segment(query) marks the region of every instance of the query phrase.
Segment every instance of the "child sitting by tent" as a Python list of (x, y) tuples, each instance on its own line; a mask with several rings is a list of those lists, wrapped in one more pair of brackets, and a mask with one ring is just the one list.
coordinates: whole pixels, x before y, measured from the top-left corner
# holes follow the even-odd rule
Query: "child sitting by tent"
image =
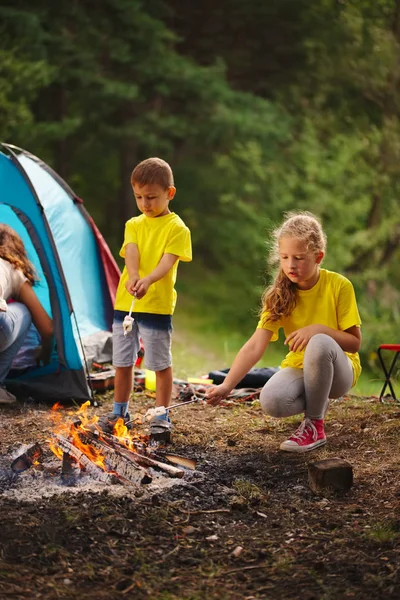
[[(33, 289), (35, 278), (34, 269), (28, 259), (22, 240), (12, 228), (4, 224), (0, 224), (0, 404), (11, 404), (16, 401), (16, 397), (4, 388), (4, 382), (11, 366), (14, 357), (22, 345), (32, 321), (36, 327), (41, 337), (41, 345), (38, 355), (38, 361), (49, 363), (53, 340), (53, 322), (43, 307)], [(7, 302), (11, 299), (15, 300), (9, 304)]]
[[(190, 231), (178, 215), (170, 211), (169, 204), (176, 194), (172, 170), (168, 163), (158, 158), (149, 158), (136, 166), (130, 179), (140, 216), (131, 218), (126, 224), (124, 240), (120, 253), (125, 259), (125, 267), (121, 276), (116, 297), (113, 328), (113, 364), (116, 370), (113, 414), (99, 420), (99, 426), (110, 432), (119, 418), (129, 421), (128, 404), (133, 384), (133, 368), (140, 346), (140, 336), (143, 340), (145, 367), (156, 372), (156, 406), (168, 407), (171, 397), (173, 381), (171, 348), (172, 316), (176, 302), (176, 292), (174, 288), (179, 260), (190, 262), (192, 258)], [(170, 431), (171, 425), (167, 412), (156, 418), (158, 425)], [(129, 316), (133, 305), (133, 319), (130, 323), (129, 331), (124, 331), (123, 323)]]

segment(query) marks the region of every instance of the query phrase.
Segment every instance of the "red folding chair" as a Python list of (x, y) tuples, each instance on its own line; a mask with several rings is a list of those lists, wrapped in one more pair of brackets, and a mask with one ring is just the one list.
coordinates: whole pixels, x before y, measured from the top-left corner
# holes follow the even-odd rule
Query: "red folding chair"
[[(382, 389), (380, 393), (379, 400), (383, 402), (383, 398), (386, 388), (389, 387), (393, 400), (397, 400), (392, 383), (391, 378), (395, 368), (398, 357), (400, 353), (400, 344), (381, 344), (378, 349), (378, 355), (385, 377), (385, 381)], [(395, 353), (392, 361), (388, 369), (382, 357), (382, 350), (390, 351)]]

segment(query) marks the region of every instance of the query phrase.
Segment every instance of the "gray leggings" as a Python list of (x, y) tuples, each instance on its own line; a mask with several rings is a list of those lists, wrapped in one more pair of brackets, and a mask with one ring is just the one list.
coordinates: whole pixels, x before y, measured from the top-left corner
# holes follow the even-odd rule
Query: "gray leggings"
[(338, 398), (349, 391), (353, 384), (353, 368), (349, 358), (333, 338), (325, 334), (316, 334), (308, 343), (304, 355), (303, 369), (287, 367), (282, 369), (272, 376), (262, 389), (260, 397), (261, 407), (264, 413), (276, 417), (283, 417), (292, 416), (304, 412), (306, 417), (314, 419), (324, 418), (329, 404), (329, 398)]

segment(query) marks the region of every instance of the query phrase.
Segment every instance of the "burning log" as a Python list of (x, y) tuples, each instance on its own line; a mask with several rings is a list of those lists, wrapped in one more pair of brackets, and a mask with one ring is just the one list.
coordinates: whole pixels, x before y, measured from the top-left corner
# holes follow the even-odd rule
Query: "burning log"
[(12, 471), (18, 474), (30, 468), (35, 461), (38, 462), (42, 458), (43, 452), (41, 447), (37, 442), (35, 444), (29, 447), (24, 453), (19, 456), (12, 462), (11, 467)]
[(122, 452), (123, 448), (122, 447), (116, 448), (114, 444), (113, 448), (104, 441), (86, 432), (78, 435), (83, 443), (86, 443), (89, 438), (91, 445), (101, 451), (101, 452), (106, 459), (112, 470), (117, 472), (117, 473), (128, 481), (131, 481), (137, 479), (132, 471), (136, 472), (140, 472), (141, 478), (140, 483), (144, 484), (148, 484), (152, 482), (152, 477), (148, 471), (130, 456), (130, 454), (134, 454), (127, 450), (127, 453)]
[(60, 447), (63, 452), (68, 454), (74, 458), (97, 480), (107, 483), (115, 483), (116, 479), (114, 474), (104, 471), (96, 465), (80, 450), (70, 442), (59, 434), (55, 433), (52, 436), (56, 444)]
[(166, 453), (155, 450), (151, 447), (147, 446), (142, 442), (136, 442), (128, 438), (119, 438), (113, 435), (107, 435), (107, 437), (119, 446), (126, 448), (127, 445), (133, 446), (134, 452), (140, 455), (144, 453), (146, 457), (159, 461), (166, 460), (172, 463), (186, 468), (191, 470), (195, 470), (197, 466), (197, 460), (175, 454)]
[(62, 464), (61, 473), (61, 478), (64, 483), (68, 485), (74, 485), (81, 472), (81, 468), (79, 462), (70, 454), (66, 452), (63, 452)]
[(151, 467), (166, 473), (172, 477), (181, 478), (184, 476), (184, 471), (175, 467), (144, 455), (138, 452), (131, 451), (120, 444), (119, 438), (110, 434), (103, 434), (102, 437), (115, 449), (116, 444), (118, 447), (118, 451), (125, 457), (131, 460), (138, 465), (145, 467)]

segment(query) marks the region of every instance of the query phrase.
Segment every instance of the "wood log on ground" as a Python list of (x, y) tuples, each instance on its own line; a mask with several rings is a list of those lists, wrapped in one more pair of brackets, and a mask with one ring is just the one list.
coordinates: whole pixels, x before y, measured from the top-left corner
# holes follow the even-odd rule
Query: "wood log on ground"
[(348, 462), (339, 458), (331, 458), (308, 463), (308, 480), (310, 488), (316, 493), (327, 490), (340, 490), (345, 491), (350, 489), (353, 483), (353, 472), (352, 465)]

